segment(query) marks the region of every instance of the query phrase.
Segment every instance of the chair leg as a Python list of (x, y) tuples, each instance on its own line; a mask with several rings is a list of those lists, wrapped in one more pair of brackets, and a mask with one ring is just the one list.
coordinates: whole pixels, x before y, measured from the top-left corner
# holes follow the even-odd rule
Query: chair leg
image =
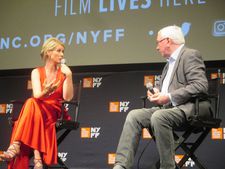
[[(64, 132), (59, 135), (61, 136), (58, 136), (57, 141), (57, 146), (59, 146), (65, 138), (72, 130), (68, 129), (64, 131), (62, 131)], [(61, 168), (65, 169), (69, 169), (61, 159), (62, 158), (58, 157), (58, 164), (60, 167)]]
[[(211, 129), (210, 128), (206, 128), (200, 135), (196, 141), (192, 144), (184, 143), (184, 142), (179, 145), (179, 147), (180, 147), (184, 150), (185, 154), (183, 158), (179, 161), (178, 166), (181, 167), (185, 164), (186, 161), (190, 158), (195, 162), (196, 166), (200, 169), (205, 169), (207, 168), (203, 166), (195, 155), (196, 154), (194, 154), (196, 150), (200, 145), (209, 133)], [(190, 147), (187, 146), (190, 145)]]
[(60, 166), (61, 167), (64, 169), (69, 169), (61, 159), (62, 158), (58, 157), (58, 163)]
[(57, 145), (59, 146), (61, 143), (65, 138), (72, 130), (67, 129), (67, 130), (64, 131), (57, 139)]

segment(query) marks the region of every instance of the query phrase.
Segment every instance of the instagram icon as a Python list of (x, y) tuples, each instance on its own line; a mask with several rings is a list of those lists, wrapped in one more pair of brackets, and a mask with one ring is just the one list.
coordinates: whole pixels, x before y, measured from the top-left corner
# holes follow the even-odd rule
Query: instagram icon
[(225, 36), (225, 20), (218, 20), (214, 22), (213, 29), (213, 33), (212, 31), (213, 35), (213, 36), (220, 37)]

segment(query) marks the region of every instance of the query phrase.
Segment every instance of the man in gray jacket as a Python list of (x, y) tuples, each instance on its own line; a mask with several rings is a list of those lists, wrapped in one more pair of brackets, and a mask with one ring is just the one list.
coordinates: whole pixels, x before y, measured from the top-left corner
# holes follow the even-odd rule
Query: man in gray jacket
[[(162, 73), (162, 76), (158, 87), (153, 89), (154, 92), (147, 91), (148, 100), (159, 106), (146, 109), (147, 108), (133, 110), (127, 115), (117, 149), (115, 165), (113, 169), (128, 169), (132, 168), (135, 155), (143, 128), (148, 128), (153, 132), (160, 158), (160, 169), (175, 169), (175, 151), (174, 144), (173, 129), (178, 128), (185, 124), (192, 116), (194, 112), (194, 107), (193, 98), (200, 94), (206, 94), (208, 89), (208, 84), (205, 72), (205, 66), (200, 53), (196, 50), (188, 48), (184, 46), (185, 42), (184, 36), (180, 27), (176, 26), (168, 26), (159, 30), (157, 37), (157, 46), (156, 48), (159, 52), (167, 61)], [(207, 112), (203, 116), (207, 117), (211, 113)], [(208, 103), (204, 106), (210, 106)]]

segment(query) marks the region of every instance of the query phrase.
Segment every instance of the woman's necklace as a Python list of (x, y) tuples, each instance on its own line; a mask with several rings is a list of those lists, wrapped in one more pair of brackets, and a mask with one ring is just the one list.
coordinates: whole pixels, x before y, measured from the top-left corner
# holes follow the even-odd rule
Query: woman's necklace
[(47, 83), (55, 82), (56, 81), (57, 73), (57, 69), (54, 71), (49, 71), (49, 70), (45, 68), (46, 75), (46, 79)]

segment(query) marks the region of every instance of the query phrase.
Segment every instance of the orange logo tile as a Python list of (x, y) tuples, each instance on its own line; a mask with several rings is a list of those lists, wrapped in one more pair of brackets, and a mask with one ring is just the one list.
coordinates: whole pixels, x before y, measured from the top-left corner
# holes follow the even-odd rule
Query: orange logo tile
[(142, 131), (142, 138), (145, 139), (151, 139), (152, 137), (149, 132), (148, 129), (144, 128)]
[(6, 104), (0, 104), (0, 114), (2, 114), (6, 113)]
[(223, 139), (223, 128), (216, 128), (218, 129), (214, 128), (211, 130), (211, 138), (214, 140), (219, 140)]
[(145, 87), (148, 82), (149, 82), (153, 84), (155, 83), (155, 75), (150, 75), (148, 76), (144, 76), (144, 85)]
[(109, 105), (109, 112), (120, 112), (120, 102), (110, 102)]
[(91, 128), (89, 127), (85, 128), (81, 128), (81, 138), (91, 138)]
[(182, 159), (184, 155), (175, 155), (175, 159), (176, 163), (179, 163), (181, 159)]
[(93, 78), (83, 78), (83, 88), (93, 88)]
[(114, 153), (109, 153), (108, 156), (108, 164), (111, 164), (109, 165), (114, 164), (115, 164), (115, 158), (116, 154)]

